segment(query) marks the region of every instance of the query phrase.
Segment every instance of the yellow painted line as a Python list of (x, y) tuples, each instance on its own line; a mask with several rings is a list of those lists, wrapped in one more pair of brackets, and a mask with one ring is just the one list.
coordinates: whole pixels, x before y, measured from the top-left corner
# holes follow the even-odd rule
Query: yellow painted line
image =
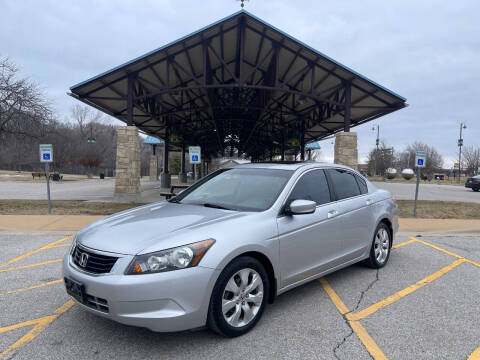
[(8, 268), (4, 269), (0, 269), (0, 273), (4, 272), (20, 270), (30, 268), (44, 265), (61, 262), (62, 261), (61, 257), (60, 259), (51, 260), (43, 262), (32, 264), (15, 267)]
[(74, 304), (73, 300), (69, 300), (69, 301), (54, 311), (54, 315), (50, 315), (40, 318), (0, 328), (0, 334), (3, 333), (21, 328), (34, 325), (27, 333), (13, 344), (7, 348), (4, 352), (0, 353), (0, 359), (5, 357), (28, 342), (34, 339), (51, 323), (63, 313), (70, 309)]
[(372, 357), (376, 360), (389, 360), (386, 356), (361, 324), (359, 321), (348, 321), (351, 327)]
[(413, 237), (409, 237), (412, 239), (427, 246), (431, 247), (437, 250), (452, 256), (460, 259), (464, 259), (464, 257), (462, 256), (447, 250), (432, 244), (422, 240)]
[(396, 249), (415, 242), (417, 241), (413, 239), (410, 239), (410, 240), (397, 244), (391, 247), (394, 249)]
[(480, 263), (474, 261), (464, 257), (460, 255), (447, 250), (435, 245), (425, 241), (413, 237), (409, 237), (414, 241), (418, 242), (442, 252), (460, 259), (465, 259), (465, 261), (469, 263), (478, 267), (480, 267)]
[(480, 360), (480, 347), (476, 349), (468, 358), (468, 360)]
[(64, 282), (63, 281), (63, 279), (59, 279), (57, 280), (46, 282), (39, 284), (23, 288), (14, 290), (10, 290), (6, 292), (2, 293), (0, 293), (0, 297), (3, 296), (18, 293), (43, 287), (52, 285), (60, 283)]
[(62, 242), (73, 237), (73, 235), (70, 235), (65, 237), (48, 244), (38, 249), (29, 252), (19, 256), (11, 260), (4, 264), (0, 265), (0, 268), (5, 267), (9, 265), (25, 258), (39, 252), (43, 251), (61, 243)]
[(51, 246), (50, 245), (49, 249), (58, 248), (65, 247), (69, 247), (73, 245), (70, 243), (66, 243), (68, 244), (62, 244)]
[[(376, 360), (389, 360), (378, 346), (373, 339), (359, 321), (354, 320), (347, 320), (352, 329), (365, 347), (372, 357)], [(322, 286), (338, 310), (342, 315), (346, 315), (348, 319), (349, 311), (347, 307), (340, 298), (330, 285), (324, 278), (320, 278), (319, 280)]]
[(457, 259), (456, 261), (432, 274), (412, 285), (362, 310), (360, 312), (347, 314), (346, 317), (350, 320), (360, 320), (393, 303), (410, 294), (437, 279), (450, 271), (467, 260), (464, 259)]
[(320, 278), (319, 280), (322, 285), (322, 286), (327, 293), (334, 304), (342, 315), (344, 315), (350, 311), (330, 285), (324, 278)]

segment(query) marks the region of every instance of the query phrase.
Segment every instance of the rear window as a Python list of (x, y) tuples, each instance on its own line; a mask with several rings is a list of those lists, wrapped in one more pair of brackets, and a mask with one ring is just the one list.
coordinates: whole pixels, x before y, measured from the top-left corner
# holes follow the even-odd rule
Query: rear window
[(340, 200), (351, 197), (357, 196), (361, 194), (360, 189), (354, 174), (351, 173), (342, 169), (329, 169), (328, 172), (333, 184), (338, 200)]
[(361, 193), (364, 194), (368, 193), (368, 187), (366, 181), (364, 179), (357, 175), (355, 175), (356, 178), (359, 186), (360, 188)]

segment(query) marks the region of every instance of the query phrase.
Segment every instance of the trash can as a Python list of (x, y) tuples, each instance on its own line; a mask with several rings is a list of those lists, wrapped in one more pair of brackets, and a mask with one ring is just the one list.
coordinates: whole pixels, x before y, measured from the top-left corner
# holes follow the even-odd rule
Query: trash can
[(100, 173), (100, 179), (104, 179), (105, 178), (105, 174), (104, 173)]
[(54, 173), (52, 179), (54, 181), (60, 181), (60, 177), (59, 173)]

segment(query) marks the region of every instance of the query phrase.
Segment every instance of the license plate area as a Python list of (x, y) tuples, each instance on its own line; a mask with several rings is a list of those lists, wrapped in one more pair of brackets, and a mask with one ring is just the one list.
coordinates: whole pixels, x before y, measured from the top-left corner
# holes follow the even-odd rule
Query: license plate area
[(87, 304), (87, 299), (84, 285), (74, 280), (65, 277), (64, 280), (67, 293), (68, 294), (83, 304)]

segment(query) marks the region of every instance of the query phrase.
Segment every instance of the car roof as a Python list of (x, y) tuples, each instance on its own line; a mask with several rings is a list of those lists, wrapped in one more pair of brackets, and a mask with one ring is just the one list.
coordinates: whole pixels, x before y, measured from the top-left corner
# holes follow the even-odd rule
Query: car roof
[(303, 169), (312, 168), (340, 168), (351, 169), (347, 167), (339, 164), (326, 163), (310, 161), (305, 162), (268, 162), (254, 163), (242, 164), (231, 167), (236, 168), (269, 169), (286, 170), (290, 170), (295, 171), (301, 168)]

